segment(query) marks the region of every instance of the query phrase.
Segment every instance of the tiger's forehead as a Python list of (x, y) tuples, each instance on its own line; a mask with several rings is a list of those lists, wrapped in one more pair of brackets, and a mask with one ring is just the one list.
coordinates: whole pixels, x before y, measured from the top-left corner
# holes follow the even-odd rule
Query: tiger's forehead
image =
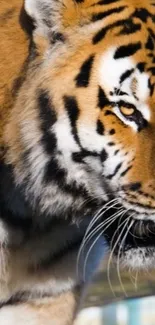
[(142, 101), (146, 101), (149, 95), (149, 91), (148, 84), (149, 76), (146, 72), (141, 73), (137, 67), (135, 61), (130, 57), (118, 58), (118, 60), (116, 56), (117, 52), (117, 47), (111, 47), (102, 55), (99, 61), (99, 81), (106, 91), (110, 93), (112, 91), (116, 88), (125, 87), (128, 94), (131, 94), (132, 83), (135, 78), (137, 83), (136, 85), (136, 89), (139, 93), (139, 99)]

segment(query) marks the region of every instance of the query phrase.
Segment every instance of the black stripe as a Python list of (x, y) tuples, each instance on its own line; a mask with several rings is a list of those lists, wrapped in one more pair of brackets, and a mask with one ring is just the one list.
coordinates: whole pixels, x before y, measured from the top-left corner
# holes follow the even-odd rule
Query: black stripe
[(133, 55), (139, 50), (141, 49), (141, 43), (139, 42), (135, 43), (130, 43), (127, 45), (120, 46), (116, 51), (114, 55), (114, 59), (118, 59), (126, 57)]
[(65, 178), (67, 174), (66, 170), (60, 167), (56, 159), (53, 157), (46, 165), (44, 173), (44, 180), (45, 184), (52, 182), (50, 181), (54, 182), (60, 186), (62, 186), (65, 181)]
[[(23, 302), (27, 302), (28, 300), (28, 291), (26, 292), (20, 292), (15, 295), (14, 295), (8, 300), (0, 303), (0, 308), (2, 308), (5, 306), (11, 305), (10, 306), (14, 305), (14, 306), (18, 304)], [(32, 293), (29, 292), (29, 296), (31, 296)]]
[[(14, 295), (8, 300), (0, 303), (0, 308), (2, 308), (6, 306), (15, 306), (19, 304), (28, 303), (30, 303), (35, 300), (37, 303), (37, 300), (48, 298), (51, 298), (52, 294), (50, 291), (46, 292), (46, 291), (41, 293), (40, 291), (30, 291), (26, 290), (28, 291), (20, 291)], [(58, 260), (57, 256), (52, 259), (51, 259), (50, 263), (45, 262), (46, 266), (46, 267), (51, 265), (51, 263), (55, 262)], [(76, 247), (75, 243), (74, 245), (73, 243), (73, 250), (72, 247), (68, 247), (68, 252), (70, 248), (70, 250), (71, 254), (72, 252)], [(38, 266), (43, 269), (44, 269), (45, 265), (41, 261), (41, 264)], [(81, 243), (82, 237), (77, 243), (77, 249), (79, 245), (80, 247), (80, 241)], [(35, 271), (37, 271), (33, 269), (35, 268), (31, 268), (33, 272)], [(66, 254), (67, 252), (67, 246), (66, 248)], [(42, 300), (42, 304), (44, 301), (45, 300)], [(61, 256), (60, 257), (61, 259)], [(49, 259), (50, 261), (50, 258)]]
[(116, 35), (126, 34), (130, 34), (134, 33), (139, 30), (141, 29), (141, 24), (135, 23), (134, 23), (132, 19), (134, 17), (132, 16), (127, 19), (123, 19), (109, 25), (103, 28), (98, 32), (97, 33), (93, 38), (93, 44), (96, 44), (102, 40), (106, 35), (108, 31), (118, 27), (122, 27), (122, 30)]
[(118, 34), (119, 35), (128, 35), (134, 33), (135, 33), (140, 30), (141, 30), (141, 24), (139, 23), (134, 23), (132, 19), (130, 18), (131, 19), (127, 19), (125, 24), (121, 30)]
[(57, 140), (55, 135), (51, 130), (52, 125), (56, 123), (57, 119), (56, 113), (52, 103), (51, 99), (48, 94), (48, 92), (43, 90), (39, 90), (38, 102), (39, 110), (39, 117), (41, 126), (42, 136), (41, 141), (44, 147), (46, 152), (49, 154), (53, 153), (54, 149), (55, 149), (57, 144)]
[(98, 153), (94, 151), (90, 152), (92, 151), (83, 150), (79, 152), (76, 152), (72, 153), (72, 157), (73, 161), (74, 161), (78, 163), (86, 163), (82, 160), (85, 158), (90, 157), (98, 157)]
[(81, 146), (78, 135), (77, 130), (77, 128), (76, 123), (79, 116), (79, 109), (77, 101), (75, 97), (69, 96), (64, 96), (64, 103), (66, 111), (67, 111), (71, 126), (72, 130), (72, 134), (73, 134), (75, 141), (79, 144), (80, 148)]
[(113, 173), (114, 174), (111, 174), (106, 177), (107, 179), (111, 179), (115, 176), (122, 166), (122, 163), (119, 163), (116, 167)]
[(120, 107), (124, 106), (125, 107), (130, 109), (134, 109), (135, 110), (136, 109), (135, 105), (134, 105), (131, 103), (127, 102), (123, 100), (121, 100), (117, 102), (117, 105)]
[(128, 185), (128, 189), (130, 189), (132, 191), (136, 191), (140, 189), (142, 184), (139, 182), (134, 182), (136, 183), (131, 183)]
[(128, 171), (133, 167), (131, 166), (127, 167), (120, 175), (120, 177), (122, 177), (126, 175)]
[(43, 145), (46, 152), (46, 153), (50, 155), (54, 153), (54, 151), (56, 148), (57, 144), (57, 140), (56, 135), (51, 131), (50, 133), (47, 129), (46, 133), (45, 131), (43, 135), (42, 134), (41, 142)]
[(149, 78), (148, 82), (148, 86), (150, 90), (150, 96), (153, 96), (154, 92), (155, 84), (153, 84), (155, 83), (151, 84), (151, 80)]
[(4, 302), (0, 303), (0, 308), (4, 307), (5, 306), (15, 306), (19, 304), (24, 303), (31, 302), (29, 301), (36, 299), (34, 300), (40, 299), (38, 300), (51, 297), (51, 293), (47, 292), (46, 294), (46, 292), (39, 294), (41, 293), (36, 291), (38, 290), (31, 292), (33, 291), (20, 291), (16, 294), (14, 295), (8, 300)]
[(64, 96), (64, 99), (65, 107), (67, 111), (70, 121), (72, 128), (75, 128), (76, 127), (76, 123), (79, 116), (79, 110), (76, 98), (71, 96)]
[[(132, 204), (133, 207), (133, 203), (134, 203), (134, 206), (146, 208), (152, 211), (152, 207), (151, 206), (147, 204), (143, 204), (139, 202), (137, 203), (133, 202), (134, 201), (130, 201), (129, 199), (125, 202)], [(135, 199), (135, 196), (134, 197)]]
[[(127, 93), (121, 90), (119, 89), (121, 88), (114, 88), (114, 93), (113, 92), (109, 92), (111, 93), (109, 94), (113, 96), (114, 94), (119, 96), (129, 95)], [(114, 104), (113, 102), (112, 105)]]
[(105, 149), (104, 148), (101, 152), (100, 157), (102, 163), (107, 160), (108, 156), (108, 155)]
[(120, 151), (118, 148), (114, 153), (114, 155), (117, 155)]
[(101, 0), (96, 4), (101, 5), (106, 5), (118, 2), (121, 0)]
[(106, 116), (111, 115), (115, 116), (116, 117), (115, 113), (113, 112), (114, 111), (106, 110), (104, 115)]
[(101, 110), (102, 109), (106, 106), (110, 104), (110, 103), (103, 89), (99, 86), (98, 97), (98, 106)]
[(155, 67), (151, 67), (147, 69), (148, 72), (149, 70), (154, 77), (155, 74)]
[(125, 80), (129, 78), (134, 71), (134, 69), (129, 69), (127, 70), (121, 75), (120, 80), (120, 84), (124, 82)]
[(154, 49), (154, 42), (151, 36), (148, 37), (145, 47), (147, 47), (145, 48), (151, 51), (155, 50)]
[(52, 34), (52, 38), (51, 43), (54, 44), (59, 41), (59, 42), (63, 42), (64, 44), (65, 40), (65, 36), (61, 33), (59, 32), (53, 32)]
[[(30, 59), (30, 54), (27, 59), (25, 61), (21, 69), (20, 70), (19, 75), (18, 77), (14, 79), (12, 86), (11, 93), (14, 98), (16, 98), (17, 95), (26, 78), (27, 74), (26, 76), (26, 71), (27, 71)], [(31, 53), (31, 50), (30, 51)]]
[(39, 90), (39, 98), (38, 96), (39, 107), (40, 119), (42, 124), (42, 128), (45, 129), (49, 129), (57, 120), (56, 113), (52, 104), (51, 98), (49, 96), (48, 92), (43, 90)]
[(115, 129), (111, 129), (109, 132), (110, 135), (114, 135), (116, 133)]
[(155, 196), (148, 194), (150, 193), (146, 193), (144, 192), (139, 190), (138, 193), (139, 194), (147, 198), (153, 199), (154, 201), (155, 197)]
[(111, 15), (115, 13), (119, 13), (123, 11), (126, 7), (127, 6), (121, 6), (121, 7), (110, 9), (106, 11), (98, 13), (99, 14), (93, 14), (92, 19), (93, 22), (106, 18)]
[(92, 41), (94, 45), (101, 41), (106, 35), (106, 33), (112, 28), (109, 28), (113, 26), (112, 25), (108, 25), (110, 26), (107, 26), (103, 28), (98, 32), (97, 33), (93, 38), (93, 40)]
[[(65, 193), (69, 194), (76, 199), (79, 197), (81, 197), (84, 199), (89, 199), (89, 196), (83, 185), (79, 184), (81, 185), (78, 184), (74, 181), (70, 182), (69, 184), (66, 182), (67, 170), (59, 166), (59, 164), (57, 160), (53, 158), (47, 163), (44, 174), (44, 180), (45, 184), (52, 182), (54, 182), (57, 186), (58, 184), (59, 190), (63, 193), (67, 192)], [(90, 206), (90, 201), (88, 201), (88, 202)]]
[(153, 16), (147, 9), (143, 8), (137, 8), (134, 13), (133, 16), (140, 19), (142, 21), (146, 23), (148, 18), (152, 17), (153, 19)]
[(110, 142), (109, 141), (108, 146), (115, 146), (115, 142)]
[(89, 81), (92, 67), (94, 59), (94, 55), (91, 55), (82, 65), (80, 69), (80, 71), (76, 78), (75, 79), (77, 88), (78, 87), (87, 87), (89, 85)]
[[(83, 200), (88, 199), (88, 201), (87, 201), (90, 208), (91, 203), (90, 201), (90, 197), (87, 190), (85, 189), (84, 185), (80, 185), (73, 181), (69, 184), (63, 184), (63, 189), (69, 194), (76, 199), (79, 197), (82, 197)], [(71, 212), (73, 207), (74, 215), (74, 217), (76, 212), (75, 211), (74, 206), (71, 208), (70, 209)], [(93, 204), (95, 202), (92, 202), (92, 206)]]
[(142, 74), (144, 72), (146, 63), (144, 62), (140, 62), (137, 64), (137, 68)]
[(123, 28), (126, 23), (126, 19), (122, 19), (124, 20), (120, 20), (114, 23), (107, 25), (109, 26), (104, 27), (99, 31), (97, 33), (93, 38), (93, 43), (94, 45), (101, 41), (106, 35), (108, 31), (114, 29), (112, 28), (120, 27), (122, 26)]
[(154, 41), (155, 39), (155, 35), (152, 29), (150, 28), (148, 28), (148, 31), (151, 36), (153, 39)]
[(97, 122), (97, 126), (96, 130), (98, 134), (103, 135), (104, 133), (104, 127), (103, 123), (99, 120)]

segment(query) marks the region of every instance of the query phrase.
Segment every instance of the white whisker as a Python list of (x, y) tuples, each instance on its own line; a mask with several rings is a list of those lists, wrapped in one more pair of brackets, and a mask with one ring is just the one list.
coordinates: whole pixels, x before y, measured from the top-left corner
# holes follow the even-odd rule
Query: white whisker
[[(109, 229), (109, 226), (115, 221), (113, 220), (109, 223), (111, 224), (108, 224), (104, 229), (103, 228), (101, 232), (94, 241), (90, 247), (87, 253), (85, 260), (84, 266), (84, 270), (83, 274), (84, 274), (83, 278), (85, 279), (86, 270), (86, 266), (87, 264), (88, 258), (92, 249), (96, 243), (97, 241), (105, 231), (108, 227)], [(114, 219), (118, 218), (118, 216), (114, 218)], [(120, 214), (122, 213), (121, 211)]]
[[(134, 222), (134, 220), (132, 220), (122, 240), (120, 244), (120, 245), (117, 258), (117, 272), (120, 284), (123, 291), (126, 297), (127, 296), (128, 296), (126, 292), (121, 278), (120, 269), (120, 260), (121, 248), (122, 248), (128, 234)], [(129, 218), (131, 219), (132, 218), (132, 214)]]
[[(106, 203), (98, 212), (93, 218), (88, 226), (88, 227), (85, 234), (80, 247), (77, 258), (77, 277), (79, 277), (79, 263), (83, 248), (84, 247), (86, 238), (90, 230), (93, 226), (103, 214), (103, 212), (105, 213), (110, 209), (114, 207), (118, 204), (118, 199), (115, 199), (111, 200), (112, 201)], [(111, 204), (110, 206), (106, 207), (108, 206), (106, 205)], [(107, 207), (107, 208), (104, 212), (104, 210)]]
[[(113, 238), (115, 238), (115, 234), (117, 233), (119, 228), (123, 225), (124, 225), (122, 230), (119, 235), (114, 245), (109, 257), (107, 269), (108, 283), (109, 281), (110, 288), (114, 296), (115, 296), (115, 294), (113, 290), (110, 278), (110, 266), (113, 254), (117, 245), (118, 244), (121, 237), (123, 233), (125, 228), (127, 225), (129, 221), (128, 219), (125, 219), (119, 226), (116, 230), (113, 236)], [(125, 226), (124, 224), (125, 222)]]
[[(106, 203), (97, 213), (93, 218), (90, 223), (86, 231), (85, 236), (86, 237), (90, 229), (97, 221), (100, 217), (101, 215), (102, 217), (102, 213), (103, 211), (105, 212), (109, 210), (111, 208), (116, 206), (114, 205), (117, 205), (119, 203), (118, 198), (117, 200), (116, 198)], [(112, 204), (110, 203), (115, 203), (109, 206), (111, 207), (108, 207), (106, 211), (103, 210), (107, 207), (108, 204)]]
[(102, 228), (109, 222), (114, 219), (118, 219), (117, 218), (120, 214), (120, 213), (124, 211), (123, 209), (120, 209), (120, 211), (118, 211), (113, 215), (99, 224), (96, 228), (91, 231), (93, 232), (90, 232), (90, 233), (86, 238), (85, 244), (87, 244), (87, 240), (88, 242), (92, 237), (97, 232)]

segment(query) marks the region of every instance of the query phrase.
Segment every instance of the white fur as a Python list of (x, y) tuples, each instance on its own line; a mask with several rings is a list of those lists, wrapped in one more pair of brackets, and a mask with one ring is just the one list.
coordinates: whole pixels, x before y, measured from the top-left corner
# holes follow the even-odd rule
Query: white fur
[(42, 20), (43, 16), (43, 8), (47, 7), (51, 8), (51, 2), (53, 1), (49, 0), (43, 0), (45, 1), (37, 0), (25, 0), (25, 9), (29, 16), (30, 16), (34, 19), (38, 21), (38, 20)]
[(148, 74), (143, 72), (144, 73), (140, 73), (137, 69), (134, 75), (134, 76), (137, 80), (138, 81), (137, 86), (136, 94), (138, 98), (139, 98), (141, 102), (143, 102), (147, 101), (147, 100), (149, 96), (149, 91), (148, 84), (149, 76)]
[[(126, 251), (122, 256), (120, 260), (121, 265), (124, 267), (130, 268), (133, 270), (140, 270), (144, 269), (145, 270), (149, 268), (154, 268), (155, 266), (155, 249), (151, 247), (149, 248), (133, 248)], [(148, 249), (150, 250), (150, 254), (148, 254)]]
[[(113, 102), (116, 102), (116, 106), (113, 109), (116, 115), (126, 124), (132, 127), (135, 132), (138, 130), (137, 124), (133, 121), (130, 121), (124, 117), (121, 113), (117, 104), (117, 102), (121, 99), (136, 106), (137, 110), (139, 110), (147, 121), (149, 121), (151, 113), (147, 104), (146, 104), (149, 94), (148, 81), (149, 77), (148, 74), (139, 72), (134, 62), (131, 58), (123, 58), (115, 60), (114, 58), (114, 54), (117, 48), (112, 46), (102, 57), (100, 61), (99, 68), (99, 81), (101, 86), (106, 92), (108, 99)], [(120, 85), (120, 78), (123, 73), (129, 69), (135, 69), (132, 75), (128, 78)], [(137, 81), (136, 96), (138, 97), (138, 101), (133, 95), (131, 89), (131, 83), (134, 77)], [(128, 93), (127, 95), (119, 96), (119, 94), (115, 95), (110, 95), (110, 92), (113, 92), (115, 88), (120, 88), (121, 86), (121, 91)]]
[(134, 64), (132, 60), (128, 58), (117, 60), (114, 59), (114, 54), (117, 48), (115, 47), (111, 47), (111, 48), (107, 50), (101, 58), (101, 60), (99, 66), (99, 81), (101, 86), (105, 89), (106, 93), (108, 93), (114, 89), (115, 87), (119, 87), (119, 79), (120, 77), (126, 70), (134, 68)]

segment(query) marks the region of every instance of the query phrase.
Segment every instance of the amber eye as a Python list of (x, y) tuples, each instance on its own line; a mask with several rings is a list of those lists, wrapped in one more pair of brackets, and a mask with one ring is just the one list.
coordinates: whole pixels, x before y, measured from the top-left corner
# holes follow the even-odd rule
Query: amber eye
[(123, 106), (120, 107), (120, 111), (123, 115), (127, 116), (130, 116), (134, 114), (135, 110), (133, 107), (128, 108)]
[[(120, 102), (117, 102), (117, 109), (116, 114), (124, 123), (127, 121), (128, 126), (130, 122), (137, 124), (137, 130), (140, 131), (149, 124), (147, 122), (144, 118), (142, 114), (136, 107), (134, 104), (126, 102), (122, 100), (118, 101)], [(116, 104), (116, 103), (114, 103), (114, 107)]]

